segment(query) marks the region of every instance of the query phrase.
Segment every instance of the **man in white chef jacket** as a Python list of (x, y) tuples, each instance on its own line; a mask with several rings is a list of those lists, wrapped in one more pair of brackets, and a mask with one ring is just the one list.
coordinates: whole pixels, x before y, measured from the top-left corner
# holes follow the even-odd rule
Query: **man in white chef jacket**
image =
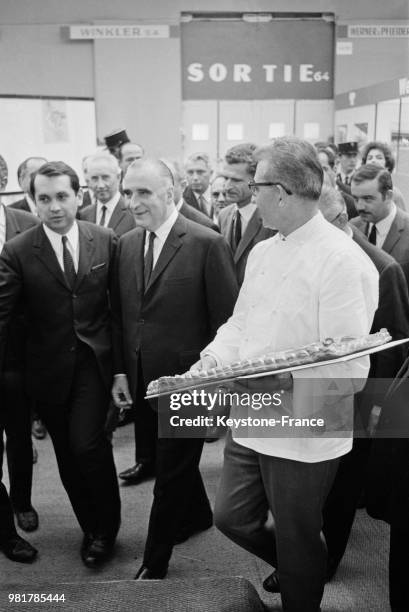
[[(265, 226), (279, 231), (275, 236), (255, 246), (249, 257), (244, 281), (232, 317), (219, 329), (214, 341), (201, 353), (201, 361), (191, 369), (204, 369), (277, 351), (296, 348), (331, 337), (368, 335), (378, 301), (378, 273), (370, 260), (356, 244), (326, 221), (317, 208), (324, 175), (314, 148), (307, 142), (293, 137), (279, 138), (256, 152), (258, 163), (254, 180), (250, 185)], [(346, 362), (295, 371), (281, 379), (270, 377), (253, 382), (249, 388), (255, 391), (285, 391), (293, 416), (320, 416), (326, 418), (327, 408), (331, 415), (322, 435), (311, 436), (312, 426), (293, 437), (282, 437), (275, 426), (270, 433), (253, 427), (250, 436), (232, 429), (227, 438), (222, 478), (216, 501), (215, 522), (218, 528), (233, 541), (272, 565), (276, 570), (263, 584), (268, 591), (281, 593), (283, 609), (288, 612), (319, 612), (324, 587), (326, 570), (326, 546), (321, 534), (323, 505), (337, 469), (339, 457), (349, 452), (352, 445), (352, 431), (338, 435), (334, 416), (338, 413), (352, 422), (353, 394), (363, 387), (369, 368), (369, 357), (364, 357)], [(342, 381), (342, 397), (328, 399), (328, 380)], [(240, 414), (240, 406), (233, 406), (231, 417)]]

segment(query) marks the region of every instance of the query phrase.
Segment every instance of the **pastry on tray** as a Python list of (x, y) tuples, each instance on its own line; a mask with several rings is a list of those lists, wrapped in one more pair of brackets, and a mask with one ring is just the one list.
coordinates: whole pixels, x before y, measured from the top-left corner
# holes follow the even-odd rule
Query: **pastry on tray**
[(219, 382), (230, 379), (254, 374), (278, 371), (287, 368), (324, 361), (359, 352), (389, 342), (391, 337), (386, 329), (382, 329), (378, 332), (359, 337), (348, 336), (333, 339), (328, 338), (321, 342), (316, 342), (294, 349), (270, 353), (250, 359), (234, 362), (205, 371), (186, 372), (184, 375), (166, 376), (150, 382), (147, 391), (148, 396), (168, 393), (193, 387), (203, 385), (204, 383)]

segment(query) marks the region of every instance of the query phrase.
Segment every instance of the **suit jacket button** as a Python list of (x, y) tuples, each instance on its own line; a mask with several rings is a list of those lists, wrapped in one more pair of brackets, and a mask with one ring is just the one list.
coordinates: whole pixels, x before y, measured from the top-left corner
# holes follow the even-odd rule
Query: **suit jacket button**
[(70, 349), (70, 352), (74, 352), (75, 350), (75, 346), (71, 346), (73, 347), (70, 347), (69, 351)]
[(143, 324), (142, 325), (145, 323), (144, 319), (140, 319), (139, 322), (139, 324)]
[(72, 294), (72, 298), (75, 299), (77, 298), (77, 294)]

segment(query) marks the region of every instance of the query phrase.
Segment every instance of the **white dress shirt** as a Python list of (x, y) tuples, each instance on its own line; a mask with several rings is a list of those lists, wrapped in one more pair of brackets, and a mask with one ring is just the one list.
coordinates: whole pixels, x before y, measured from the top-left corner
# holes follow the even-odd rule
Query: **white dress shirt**
[(108, 225), (115, 208), (119, 201), (121, 195), (118, 191), (113, 198), (104, 204), (97, 200), (96, 205), (97, 205), (96, 218), (96, 224), (99, 225), (102, 217), (103, 212), (102, 207), (105, 206), (106, 208), (105, 216), (104, 227), (108, 227)]
[(199, 207), (199, 198), (202, 197), (204, 201), (205, 212), (210, 216), (211, 215), (212, 207), (212, 202), (210, 185), (206, 190), (206, 191), (201, 194), (194, 192), (193, 192)]
[(257, 208), (256, 204), (251, 202), (244, 207), (239, 207), (235, 203), (235, 213), (238, 209), (241, 217), (241, 236), (243, 236), (252, 217)]
[[(175, 207), (171, 214), (167, 219), (155, 232), (155, 239), (153, 245), (153, 261), (152, 270), (157, 262), (163, 247), (170, 232), (173, 226), (177, 219), (178, 215), (178, 212)], [(145, 257), (148, 249), (150, 232), (148, 230), (146, 234), (144, 250), (144, 255)]]
[[(244, 281), (232, 317), (218, 330), (215, 340), (202, 351), (202, 355), (211, 354), (220, 365), (255, 357), (271, 352), (300, 348), (309, 343), (346, 335), (359, 336), (369, 333), (378, 300), (378, 273), (367, 255), (345, 234), (327, 222), (319, 211), (312, 219), (284, 238), (280, 233), (256, 245), (249, 255)], [(326, 410), (319, 402), (321, 395), (328, 393), (328, 382), (324, 379), (344, 379), (347, 388), (341, 405), (343, 414), (348, 413), (352, 423), (353, 393), (363, 388), (369, 368), (369, 358), (365, 357), (351, 361), (293, 371), (293, 388), (290, 396), (292, 415), (304, 415)], [(268, 430), (259, 437), (237, 437), (232, 429), (236, 442), (263, 454), (306, 462), (315, 462), (340, 457), (352, 448), (352, 432), (346, 432), (346, 437), (280, 437)], [(311, 393), (306, 393), (307, 386), (312, 381), (314, 386)], [(240, 407), (232, 406), (233, 418)], [(262, 392), (264, 379), (259, 379)], [(250, 410), (255, 417), (260, 416)]]
[[(396, 206), (392, 201), (391, 209), (389, 213), (386, 217), (379, 221), (375, 224), (376, 230), (376, 246), (381, 249), (389, 232), (392, 224), (396, 216)], [(373, 225), (371, 222), (369, 225), (368, 236), (370, 235)]]
[[(75, 221), (67, 234), (67, 247), (73, 259), (75, 269), (78, 273), (79, 253), (79, 232), (77, 223)], [(62, 235), (53, 231), (43, 223), (43, 227), (47, 237), (48, 238), (55, 253), (59, 264), (64, 273), (63, 252)]]
[(0, 203), (0, 254), (2, 250), (6, 239), (6, 217), (4, 208), (3, 204)]

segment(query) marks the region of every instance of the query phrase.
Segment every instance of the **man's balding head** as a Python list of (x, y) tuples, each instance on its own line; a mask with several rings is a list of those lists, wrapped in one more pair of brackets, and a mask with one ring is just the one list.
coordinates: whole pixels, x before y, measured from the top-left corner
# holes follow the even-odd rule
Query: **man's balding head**
[(108, 202), (118, 193), (121, 171), (117, 159), (112, 155), (108, 153), (97, 153), (88, 157), (85, 162), (88, 187), (93, 191), (97, 200), (104, 204)]
[(174, 201), (174, 181), (172, 173), (168, 166), (161, 160), (150, 158), (135, 161), (129, 166), (123, 181), (123, 193), (134, 216), (137, 225), (149, 231), (155, 232), (175, 210)]
[(42, 157), (29, 157), (19, 164), (17, 171), (17, 176), (20, 187), (22, 191), (26, 194), (30, 192), (30, 185), (32, 176), (46, 163), (47, 163), (47, 159)]

